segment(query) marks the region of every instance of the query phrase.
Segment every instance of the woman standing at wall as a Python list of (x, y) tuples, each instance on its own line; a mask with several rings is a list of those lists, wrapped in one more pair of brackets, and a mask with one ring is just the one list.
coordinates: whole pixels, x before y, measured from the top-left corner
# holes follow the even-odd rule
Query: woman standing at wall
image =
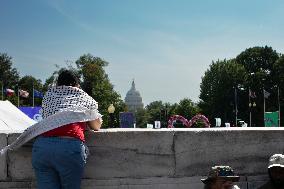
[[(87, 151), (85, 144), (84, 130), (88, 127), (94, 130), (99, 130), (102, 123), (101, 115), (97, 112), (97, 102), (79, 88), (79, 80), (73, 72), (68, 70), (64, 70), (58, 75), (57, 86), (50, 88), (43, 99), (42, 106), (42, 113), (43, 119), (50, 119), (52, 125), (57, 124), (57, 128), (52, 129), (39, 135), (34, 142), (32, 153), (32, 163), (37, 180), (37, 185), (39, 189), (80, 189), (81, 179), (86, 161)], [(97, 119), (87, 120), (85, 114), (94, 114)], [(68, 116), (64, 116), (64, 112), (68, 112)]]

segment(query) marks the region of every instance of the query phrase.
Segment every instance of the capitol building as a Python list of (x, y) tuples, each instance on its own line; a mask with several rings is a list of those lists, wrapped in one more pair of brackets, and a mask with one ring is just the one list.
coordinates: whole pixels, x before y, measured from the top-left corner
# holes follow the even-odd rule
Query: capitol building
[(136, 90), (135, 85), (135, 83), (133, 79), (131, 88), (127, 93), (125, 99), (125, 103), (127, 106), (129, 112), (134, 112), (138, 109), (142, 109), (144, 106), (142, 100), (142, 98), (138, 90)]

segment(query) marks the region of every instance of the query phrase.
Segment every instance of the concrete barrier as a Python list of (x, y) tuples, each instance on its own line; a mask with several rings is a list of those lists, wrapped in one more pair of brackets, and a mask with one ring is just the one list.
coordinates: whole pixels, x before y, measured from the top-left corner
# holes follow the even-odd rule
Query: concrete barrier
[[(8, 166), (8, 176), (14, 180), (26, 180), (33, 179), (35, 178), (33, 168), (32, 170), (31, 160), (32, 142), (29, 142), (25, 144), (25, 145), (18, 149), (13, 151), (9, 151), (8, 154), (8, 162), (7, 160)], [(9, 144), (16, 140), (16, 138), (21, 134), (17, 133), (13, 133), (8, 135), (8, 142)]]
[[(7, 178), (7, 157), (5, 154), (4, 156), (0, 156), (0, 180), (6, 180)], [(7, 145), (7, 134), (1, 133), (0, 134), (0, 149), (1, 149), (5, 146)]]
[(175, 145), (176, 169), (176, 176), (188, 176), (201, 175), (205, 173), (211, 165), (218, 164), (224, 164), (232, 166), (240, 175), (252, 175), (267, 174), (267, 168), (268, 158), (275, 153), (284, 153), (284, 130), (258, 129), (248, 129), (244, 130), (236, 129), (231, 129), (213, 130), (207, 129), (205, 130), (198, 130), (190, 132), (178, 131), (175, 134)]
[(90, 152), (85, 172), (85, 177), (88, 178), (134, 178), (157, 177), (170, 177), (174, 176), (174, 172), (175, 166), (173, 148), (173, 142), (174, 132), (168, 132), (159, 131), (153, 132), (147, 132), (132, 130), (131, 132), (121, 130), (111, 130), (113, 131), (108, 131), (96, 133), (88, 133), (86, 136), (87, 142)]
[[(92, 132), (90, 131), (86, 133), (86, 142), (90, 150), (91, 154), (88, 159), (82, 184), (82, 188), (87, 189), (91, 188), (102, 189), (122, 189), (126, 188), (141, 189), (157, 189), (161, 188), (170, 189), (196, 189), (204, 187), (200, 179), (205, 177), (210, 167), (219, 164), (230, 165), (242, 177), (238, 184), (243, 188), (254, 189), (266, 182), (268, 180), (267, 173), (267, 164), (269, 156), (275, 153), (284, 153), (284, 129), (280, 128), (239, 128), (179, 129), (161, 129), (157, 130), (149, 129), (109, 129), (98, 132)], [(0, 166), (0, 187), (11, 188), (36, 188), (36, 183), (31, 164), (31, 152), (32, 142), (30, 142), (19, 149), (8, 153), (7, 157), (1, 157)], [(0, 134), (0, 145), (4, 146), (7, 142), (7, 134)], [(15, 133), (8, 135), (8, 143), (14, 141), (19, 134)]]

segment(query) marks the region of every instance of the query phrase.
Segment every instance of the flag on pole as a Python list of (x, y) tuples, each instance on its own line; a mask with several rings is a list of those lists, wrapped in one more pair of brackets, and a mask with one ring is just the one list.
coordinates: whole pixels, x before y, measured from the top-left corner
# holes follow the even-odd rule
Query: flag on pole
[(34, 94), (33, 94), (35, 98), (43, 98), (44, 94), (43, 96), (43, 93), (34, 89)]
[(250, 89), (249, 90), (249, 96), (252, 98), (256, 98), (256, 96), (255, 92)]
[(29, 96), (29, 92), (24, 90), (19, 90), (19, 96), (23, 97), (24, 98), (28, 98)]
[(264, 88), (263, 90), (264, 98), (268, 98), (270, 95), (269, 91), (268, 93)]
[(13, 96), (15, 92), (14, 90), (8, 88), (8, 89), (5, 90), (6, 95), (9, 96)]

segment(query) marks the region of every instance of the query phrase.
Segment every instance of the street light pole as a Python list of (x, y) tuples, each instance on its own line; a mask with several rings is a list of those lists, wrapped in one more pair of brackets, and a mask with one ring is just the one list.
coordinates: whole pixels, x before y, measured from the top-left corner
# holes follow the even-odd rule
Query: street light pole
[(263, 118), (264, 128), (265, 126), (265, 97), (266, 99), (265, 94), (265, 90), (263, 86)]
[(251, 91), (249, 86), (249, 127), (251, 127), (251, 118), (252, 120), (251, 115), (251, 108), (252, 106), (250, 97), (251, 95)]
[(235, 91), (234, 89), (235, 97), (235, 125), (237, 128), (237, 118), (238, 120), (237, 116), (238, 118), (238, 113), (237, 100), (237, 87), (236, 86), (234, 87)]
[(115, 106), (114, 108), (113, 104), (109, 104), (111, 105), (108, 107), (109, 119), (110, 117), (109, 122), (109, 127), (114, 127), (114, 116)]
[[(250, 120), (250, 125), (249, 125), (251, 128), (252, 117), (252, 113), (251, 113), (253, 105), (251, 102), (251, 98), (252, 92), (250, 88), (250, 83), (249, 86), (249, 120), (250, 118), (249, 122)], [(255, 73), (253, 72), (249, 74), (249, 81), (251, 82), (252, 81), (251, 78)], [(255, 94), (254, 97), (252, 98), (255, 98)], [(255, 102), (254, 103), (255, 105)]]
[(280, 113), (281, 106), (280, 108), (280, 90), (278, 84), (277, 86), (278, 100), (278, 107), (279, 121), (279, 127), (281, 127), (280, 122), (281, 118), (280, 117), (281, 114)]

